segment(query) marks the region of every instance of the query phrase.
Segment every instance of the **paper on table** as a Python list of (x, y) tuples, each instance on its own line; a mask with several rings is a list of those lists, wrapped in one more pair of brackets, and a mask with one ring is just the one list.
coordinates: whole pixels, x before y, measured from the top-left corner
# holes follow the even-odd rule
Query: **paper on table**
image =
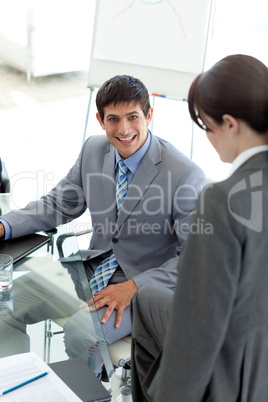
[(13, 280), (15, 280), (20, 277), (24, 275), (29, 273), (31, 271), (13, 271)]
[(42, 373), (48, 371), (47, 375), (15, 390), (5, 395), (0, 397), (0, 402), (17, 402), (18, 400), (21, 402), (45, 402), (49, 401), (58, 402), (62, 402), (71, 401), (69, 402), (81, 401), (71, 389), (51, 370), (49, 366), (45, 363), (34, 353), (30, 352), (6, 357), (0, 359), (0, 392), (2, 392)]

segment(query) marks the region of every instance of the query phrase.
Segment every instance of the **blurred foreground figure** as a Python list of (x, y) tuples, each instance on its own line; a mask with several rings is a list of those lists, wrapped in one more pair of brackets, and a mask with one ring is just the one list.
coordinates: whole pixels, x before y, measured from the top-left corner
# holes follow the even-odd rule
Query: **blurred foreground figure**
[(138, 402), (147, 401), (164, 402), (257, 402), (268, 401), (268, 260), (267, 256), (268, 220), (268, 68), (254, 57), (242, 55), (232, 55), (221, 60), (210, 69), (197, 77), (190, 88), (188, 100), (190, 114), (195, 123), (205, 131), (209, 140), (218, 153), (222, 161), (232, 163), (230, 177), (222, 182), (208, 186), (200, 196), (192, 224), (196, 224), (201, 218), (212, 230), (198, 233), (191, 230), (183, 250), (178, 267), (179, 273), (177, 285), (174, 296), (160, 286), (144, 287), (137, 292), (132, 303), (133, 335), (132, 370), (133, 401)]

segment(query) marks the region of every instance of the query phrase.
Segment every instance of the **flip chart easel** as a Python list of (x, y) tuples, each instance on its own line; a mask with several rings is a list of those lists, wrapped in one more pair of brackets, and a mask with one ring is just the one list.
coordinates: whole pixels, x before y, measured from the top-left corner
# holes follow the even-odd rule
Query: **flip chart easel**
[(98, 0), (96, 6), (95, 19), (88, 80), (88, 86), (90, 90), (90, 95), (84, 138), (85, 139), (88, 117), (94, 89), (99, 87), (108, 79), (115, 75), (127, 74), (141, 79), (148, 89), (149, 93), (163, 95), (168, 98), (179, 100), (186, 99), (190, 85), (196, 76), (203, 71), (206, 53), (213, 4), (213, 0), (153, 0)]

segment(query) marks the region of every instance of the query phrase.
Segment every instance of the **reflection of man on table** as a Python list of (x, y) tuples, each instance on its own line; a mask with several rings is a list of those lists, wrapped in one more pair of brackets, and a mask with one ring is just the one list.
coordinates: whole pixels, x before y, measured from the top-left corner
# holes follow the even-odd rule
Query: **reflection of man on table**
[[(80, 216), (88, 207), (91, 214), (94, 231), (84, 265), (93, 290), (95, 305), (99, 312), (106, 341), (111, 343), (131, 333), (131, 328), (129, 307), (131, 298), (137, 289), (148, 283), (160, 284), (168, 288), (174, 288), (177, 277), (177, 260), (188, 231), (191, 216), (198, 194), (205, 183), (204, 173), (196, 165), (169, 143), (152, 135), (148, 129), (154, 111), (150, 107), (148, 91), (141, 81), (128, 76), (116, 76), (103, 84), (97, 94), (97, 118), (107, 136), (92, 136), (85, 143), (78, 159), (66, 177), (46, 196), (35, 202), (29, 204), (25, 209), (11, 212), (3, 217), (6, 230), (6, 237), (15, 237), (42, 230), (46, 230)], [(65, 339), (67, 352), (71, 358), (82, 354), (87, 359), (89, 345), (85, 339), (90, 330), (87, 326), (88, 309), (83, 309), (70, 319), (65, 328)], [(0, 235), (4, 237), (4, 227), (0, 224)]]

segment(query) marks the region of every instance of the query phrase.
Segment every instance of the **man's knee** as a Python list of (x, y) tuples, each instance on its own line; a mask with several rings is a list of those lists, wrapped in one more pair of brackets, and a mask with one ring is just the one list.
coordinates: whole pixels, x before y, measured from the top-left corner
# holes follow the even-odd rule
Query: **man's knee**
[(138, 290), (135, 294), (132, 299), (132, 304), (138, 308), (143, 310), (149, 306), (152, 302), (154, 302), (155, 297), (159, 291), (159, 287), (155, 285), (146, 285), (138, 289)]
[(132, 314), (134, 310), (139, 310), (146, 320), (148, 314), (150, 316), (161, 313), (168, 313), (170, 307), (174, 292), (171, 290), (161, 286), (157, 285), (146, 285), (139, 289), (136, 293), (132, 299)]
[(149, 337), (148, 339), (154, 338), (158, 345), (162, 345), (166, 332), (171, 304), (174, 292), (161, 286), (151, 285), (149, 286), (145, 286), (138, 290), (132, 302), (132, 338), (140, 339), (142, 333), (143, 338)]

